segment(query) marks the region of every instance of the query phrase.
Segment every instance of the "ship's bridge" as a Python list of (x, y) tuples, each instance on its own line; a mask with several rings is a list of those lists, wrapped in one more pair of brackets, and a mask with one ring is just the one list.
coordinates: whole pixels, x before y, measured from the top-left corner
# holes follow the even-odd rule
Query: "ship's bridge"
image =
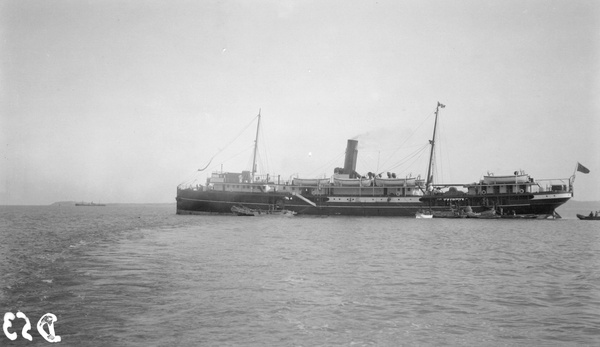
[(264, 175), (255, 175), (253, 179), (250, 171), (235, 172), (222, 172), (213, 172), (211, 177), (207, 178), (206, 184), (203, 188), (203, 190), (211, 190), (231, 192), (262, 192), (277, 191), (278, 187), (281, 183), (280, 176), (273, 177), (268, 174)]

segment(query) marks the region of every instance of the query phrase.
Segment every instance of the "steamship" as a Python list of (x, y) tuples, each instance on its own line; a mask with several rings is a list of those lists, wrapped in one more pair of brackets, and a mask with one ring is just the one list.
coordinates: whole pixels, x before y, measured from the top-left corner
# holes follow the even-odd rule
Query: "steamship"
[(260, 125), (260, 111), (258, 117), (252, 171), (232, 172), (213, 172), (203, 185), (178, 185), (177, 190), (177, 214), (231, 213), (233, 206), (243, 206), (251, 209), (268, 211), (285, 210), (292, 211), (299, 215), (391, 216), (414, 217), (418, 211), (428, 210), (436, 217), (448, 217), (465, 216), (461, 212), (467, 207), (472, 216), (490, 212), (499, 216), (531, 216), (542, 217), (557, 216), (555, 209), (573, 196), (572, 182), (574, 178), (537, 181), (523, 172), (516, 172), (512, 175), (502, 176), (488, 175), (478, 182), (469, 184), (434, 184), (433, 179), (433, 160), (438, 116), (443, 104), (438, 103), (435, 112), (435, 122), (426, 177), (397, 177), (393, 174), (384, 175), (369, 173), (363, 176), (356, 172), (358, 140), (348, 140), (343, 168), (336, 168), (330, 178), (281, 180), (280, 176), (256, 175), (256, 155)]

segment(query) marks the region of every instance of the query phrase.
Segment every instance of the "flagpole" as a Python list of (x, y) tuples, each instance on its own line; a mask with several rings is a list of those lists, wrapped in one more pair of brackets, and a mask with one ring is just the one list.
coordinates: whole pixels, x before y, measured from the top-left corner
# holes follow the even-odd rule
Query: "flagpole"
[(583, 174), (587, 174), (591, 171), (589, 169), (577, 162), (577, 165), (575, 170), (573, 174), (570, 178), (570, 184), (572, 188), (573, 183), (575, 180), (576, 176), (576, 172), (579, 171), (583, 173)]

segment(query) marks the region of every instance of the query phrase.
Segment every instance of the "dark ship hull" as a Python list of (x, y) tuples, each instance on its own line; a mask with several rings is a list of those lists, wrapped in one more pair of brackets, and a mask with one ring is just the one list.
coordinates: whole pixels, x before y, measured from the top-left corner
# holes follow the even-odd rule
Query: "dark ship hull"
[(261, 209), (268, 210), (270, 206), (273, 206), (277, 200), (283, 198), (278, 194), (260, 194), (228, 192), (202, 191), (191, 189), (178, 189), (177, 194), (177, 214), (193, 214), (216, 213), (231, 213), (231, 207), (238, 205), (242, 205), (254, 209)]
[(201, 191), (188, 189), (179, 189), (177, 196), (177, 214), (231, 213), (231, 208), (236, 205), (241, 205), (254, 209), (268, 210), (273, 208), (290, 210), (295, 212), (299, 215), (330, 215), (353, 216), (414, 216), (417, 211), (423, 207), (423, 203), (419, 201), (419, 197), (413, 197), (407, 198), (370, 195), (335, 197), (314, 196), (308, 195), (301, 197), (286, 193), (266, 193), (262, 194), (252, 193), (218, 192)]
[[(427, 180), (412, 177), (398, 178), (393, 173), (386, 178), (370, 173), (366, 177), (356, 174), (357, 140), (348, 140), (343, 168), (335, 168), (333, 177), (316, 179), (295, 179), (285, 182), (268, 175), (259, 176), (247, 170), (240, 173), (222, 172), (213, 172), (204, 185), (177, 187), (177, 214), (195, 214), (216, 213), (231, 214), (232, 207), (237, 206), (260, 210), (289, 210), (301, 215), (384, 216), (399, 216), (414, 217), (419, 210), (432, 211), (434, 216), (461, 216), (460, 211), (468, 209), (473, 214), (492, 211), (495, 216), (527, 216), (536, 215), (542, 217), (556, 216), (555, 209), (573, 197), (572, 178), (542, 181), (536, 181), (523, 172), (508, 176), (486, 176), (479, 183), (447, 185), (433, 184), (432, 161), (436, 127), (434, 126), (433, 140), (429, 141), (431, 145), (431, 152)], [(436, 126), (439, 108), (445, 106), (438, 103), (436, 111)], [(456, 186), (462, 187), (463, 191), (457, 191)], [(255, 159), (258, 134), (255, 144)]]
[[(354, 216), (396, 216), (413, 217), (418, 210), (430, 210), (436, 212), (458, 211), (463, 207), (469, 206), (476, 213), (495, 210), (498, 215), (536, 215), (544, 217), (554, 216), (556, 208), (568, 201), (573, 194), (566, 192), (550, 192), (538, 194), (515, 194), (510, 197), (506, 196), (470, 197), (462, 195), (448, 195), (413, 197), (390, 197), (375, 195), (367, 195), (344, 197), (344, 201), (334, 197), (335, 201), (328, 197), (312, 196), (308, 195), (302, 197), (315, 204), (314, 206), (298, 197), (287, 193), (270, 193), (260, 194), (254, 193), (210, 192), (184, 189), (177, 192), (177, 214), (231, 213), (231, 207), (241, 204), (250, 208), (267, 210), (273, 207), (294, 211), (299, 215), (331, 215)], [(360, 202), (366, 200), (370, 202)]]

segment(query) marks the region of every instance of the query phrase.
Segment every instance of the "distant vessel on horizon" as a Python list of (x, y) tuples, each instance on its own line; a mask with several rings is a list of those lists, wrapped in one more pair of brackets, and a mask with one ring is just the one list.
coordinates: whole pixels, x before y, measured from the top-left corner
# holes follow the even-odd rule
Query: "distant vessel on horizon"
[(76, 202), (75, 206), (95, 206), (93, 207), (100, 206), (107, 206), (104, 204), (99, 204), (92, 202), (87, 203), (88, 202), (83, 202), (77, 203)]
[(497, 176), (490, 173), (478, 182), (465, 184), (442, 184), (433, 182), (434, 146), (436, 142), (436, 131), (439, 111), (446, 106), (438, 102), (435, 112), (435, 120), (426, 177), (408, 175), (404, 177), (389, 172), (385, 178), (381, 173), (358, 174), (356, 170), (358, 140), (348, 140), (343, 168), (335, 168), (332, 176), (328, 178), (294, 178), (284, 182), (279, 176), (265, 175), (256, 175), (256, 156), (260, 123), (260, 111), (257, 117), (258, 122), (251, 170), (239, 172), (213, 172), (204, 185), (178, 185), (177, 190), (177, 214), (231, 213), (232, 207), (241, 204), (251, 209), (290, 210), (300, 215), (395, 216), (414, 217), (418, 211), (425, 209), (432, 212), (434, 218), (456, 218), (456, 212), (466, 208), (478, 216), (492, 215), (513, 217), (534, 215), (538, 218), (560, 217), (554, 210), (573, 197), (574, 174), (569, 178), (535, 180), (523, 171), (515, 171), (513, 175)]

